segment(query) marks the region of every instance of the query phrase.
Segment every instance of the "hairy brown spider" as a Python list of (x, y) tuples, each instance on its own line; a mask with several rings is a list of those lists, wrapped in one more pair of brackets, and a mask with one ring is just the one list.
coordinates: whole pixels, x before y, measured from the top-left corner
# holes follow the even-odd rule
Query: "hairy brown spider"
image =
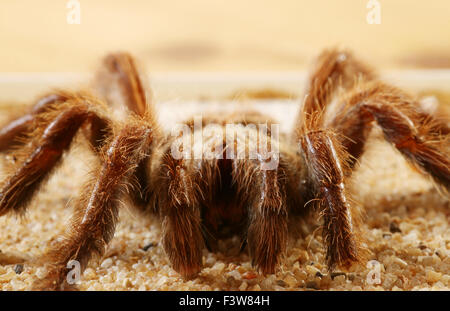
[[(360, 233), (360, 210), (352, 201), (346, 182), (363, 151), (371, 127), (376, 124), (382, 129), (385, 139), (422, 172), (429, 175), (447, 195), (450, 183), (449, 132), (447, 124), (424, 112), (414, 100), (402, 91), (384, 83), (370, 70), (346, 51), (328, 50), (321, 54), (310, 78), (305, 99), (291, 135), (280, 136), (278, 166), (271, 170), (261, 169), (262, 159), (204, 159), (174, 158), (170, 149), (177, 137), (163, 133), (158, 124), (150, 101), (132, 57), (125, 53), (110, 54), (105, 59), (95, 86), (96, 96), (60, 91), (42, 97), (28, 113), (0, 129), (0, 151), (12, 152), (16, 161), (0, 185), (0, 215), (25, 212), (28, 204), (61, 161), (63, 153), (68, 151), (75, 135), (81, 129), (94, 151), (102, 160), (102, 164), (96, 168), (75, 204), (75, 211), (66, 233), (44, 257), (50, 268), (44, 283), (36, 283), (37, 288), (64, 289), (69, 260), (78, 260), (83, 270), (93, 255), (102, 255), (114, 234), (121, 196), (129, 196), (140, 209), (160, 215), (162, 223), (162, 245), (174, 269), (185, 277), (195, 276), (202, 268), (202, 248), (214, 249), (216, 240), (230, 234), (239, 234), (247, 247), (253, 263), (263, 274), (274, 273), (287, 243), (288, 222), (316, 208), (321, 212), (327, 264), (331, 269), (337, 265), (345, 267), (364, 259), (363, 237)], [(254, 112), (228, 115), (214, 115), (203, 119), (203, 126), (213, 123), (220, 124), (224, 130), (226, 123), (251, 124), (272, 124), (269, 117)], [(127, 121), (115, 121), (107, 105), (125, 105), (129, 112)], [(330, 115), (326, 113), (333, 100), (337, 105), (337, 112)], [(214, 141), (226, 150), (232, 146), (224, 140)], [(237, 131), (237, 139), (246, 139), (244, 131)], [(191, 129), (194, 123), (192, 119), (186, 123)]]

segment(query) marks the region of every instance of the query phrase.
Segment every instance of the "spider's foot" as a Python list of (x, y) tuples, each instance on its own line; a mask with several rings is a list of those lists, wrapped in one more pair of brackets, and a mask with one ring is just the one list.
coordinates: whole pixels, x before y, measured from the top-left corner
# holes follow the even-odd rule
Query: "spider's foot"
[(64, 281), (64, 282), (60, 283), (55, 280), (50, 278), (46, 279), (35, 281), (32, 286), (31, 290), (36, 291), (77, 291), (80, 289), (75, 285), (71, 285)]
[(65, 265), (47, 265), (47, 273), (44, 278), (34, 281), (31, 289), (34, 291), (77, 291), (78, 289), (76, 283), (72, 284), (69, 284), (70, 270), (67, 269)]
[(174, 268), (185, 280), (191, 280), (197, 277), (202, 268), (200, 266), (196, 267), (192, 267), (192, 266), (190, 267), (178, 267), (178, 269)]
[(269, 240), (270, 244), (263, 244), (255, 243), (255, 241), (250, 240), (248, 244), (250, 254), (252, 258), (252, 265), (263, 275), (269, 275), (275, 273), (280, 261), (280, 254), (282, 253), (282, 249), (277, 249), (270, 246), (276, 245), (273, 240)]
[(182, 243), (178, 240), (177, 242), (173, 243), (167, 243), (167, 240), (163, 243), (165, 251), (168, 256), (171, 263), (173, 269), (180, 274), (183, 278), (187, 279), (191, 279), (196, 277), (202, 268), (202, 251), (198, 244), (196, 248), (195, 243)]
[(357, 263), (361, 262), (362, 258), (360, 251), (353, 242), (351, 243), (347, 243), (344, 245), (338, 247), (328, 248), (326, 257), (329, 270), (334, 270), (334, 268), (339, 267), (346, 269), (348, 269), (353, 265)]
[(202, 258), (200, 255), (200, 260), (197, 260), (193, 261), (192, 258), (189, 261), (184, 258), (179, 257), (175, 258), (171, 258), (172, 268), (178, 273), (186, 280), (190, 280), (195, 278), (199, 273), (202, 269)]

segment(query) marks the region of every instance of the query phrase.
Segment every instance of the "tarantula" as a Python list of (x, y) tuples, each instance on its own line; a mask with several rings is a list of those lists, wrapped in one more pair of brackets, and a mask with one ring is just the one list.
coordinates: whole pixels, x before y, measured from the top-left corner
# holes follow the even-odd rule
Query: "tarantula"
[[(188, 278), (196, 275), (202, 268), (202, 248), (214, 249), (217, 240), (231, 234), (239, 234), (248, 250), (254, 266), (264, 274), (274, 273), (287, 244), (288, 221), (317, 208), (323, 220), (323, 235), (329, 269), (338, 266), (346, 267), (364, 259), (365, 250), (360, 231), (360, 210), (352, 200), (346, 183), (364, 148), (371, 127), (376, 124), (381, 128), (385, 139), (422, 172), (429, 175), (446, 194), (450, 184), (450, 163), (448, 155), (448, 125), (425, 112), (411, 97), (400, 90), (381, 81), (374, 72), (348, 52), (333, 49), (324, 51), (318, 58), (307, 85), (306, 94), (291, 135), (280, 135), (277, 165), (274, 169), (263, 169), (266, 157), (230, 159), (225, 156), (209, 159), (175, 158), (171, 152), (173, 144), (179, 135), (164, 134), (157, 121), (150, 98), (133, 59), (128, 53), (111, 54), (105, 58), (96, 80), (95, 96), (84, 92), (56, 91), (41, 98), (27, 114), (10, 122), (0, 130), (0, 151), (12, 152), (15, 162), (0, 185), (0, 215), (25, 212), (29, 203), (58, 165), (80, 129), (102, 164), (96, 168), (75, 203), (75, 210), (66, 233), (43, 257), (49, 265), (48, 274), (40, 288), (57, 289), (66, 287), (67, 263), (76, 259), (84, 270), (93, 255), (102, 255), (114, 234), (121, 197), (128, 196), (137, 208), (160, 216), (162, 223), (162, 244), (174, 270)], [(202, 127), (215, 122), (225, 129), (226, 123), (247, 124), (275, 124), (268, 116), (254, 112), (214, 115), (202, 119)], [(213, 140), (212, 145), (222, 147), (223, 155), (248, 133), (237, 131), (235, 141)], [(127, 120), (117, 121), (109, 111), (110, 104), (127, 106)], [(248, 144), (255, 144), (264, 139), (273, 140), (271, 131)], [(327, 108), (334, 102), (338, 106), (337, 112), (327, 116)], [(186, 122), (189, 128), (194, 128), (194, 119)]]

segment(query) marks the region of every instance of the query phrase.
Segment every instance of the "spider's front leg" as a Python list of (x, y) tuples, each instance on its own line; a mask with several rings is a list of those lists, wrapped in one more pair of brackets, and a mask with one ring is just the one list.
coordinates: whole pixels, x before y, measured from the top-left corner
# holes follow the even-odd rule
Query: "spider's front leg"
[[(300, 111), (297, 124), (293, 133), (294, 140), (298, 142), (303, 162), (307, 169), (309, 183), (311, 187), (310, 191), (312, 195), (311, 200), (318, 202), (318, 206), (323, 218), (323, 235), (326, 246), (326, 257), (328, 266), (331, 270), (337, 265), (348, 267), (354, 262), (361, 260), (364, 252), (359, 239), (359, 211), (350, 199), (350, 195), (346, 188), (345, 177), (349, 175), (349, 156), (332, 130), (326, 130), (324, 115), (325, 110), (330, 101), (331, 93), (324, 95), (321, 88), (317, 88), (308, 95), (312, 97), (303, 105)], [(332, 53), (325, 61), (320, 68), (329, 66), (327, 60), (335, 63), (340, 54)], [(332, 80), (340, 76), (338, 72), (329, 71)], [(331, 68), (341, 68), (338, 66), (331, 66)], [(359, 68), (352, 65), (350, 68)], [(344, 66), (341, 70), (346, 71)], [(314, 85), (314, 78), (311, 85)]]
[(121, 198), (127, 191), (132, 181), (132, 176), (139, 163), (149, 156), (155, 132), (151, 122), (143, 118), (132, 118), (104, 148), (104, 156), (102, 165), (93, 171), (94, 178), (86, 184), (80, 197), (75, 204), (75, 211), (69, 227), (64, 236), (43, 258), (48, 265), (48, 273), (45, 279), (34, 284), (36, 289), (61, 289), (67, 286), (67, 274), (71, 270), (67, 268), (67, 263), (72, 260), (78, 261), (82, 271), (87, 266), (88, 262), (93, 255), (103, 255), (107, 245), (113, 237)]
[(352, 263), (360, 260), (362, 255), (359, 239), (359, 214), (347, 191), (345, 184), (345, 178), (347, 167), (348, 156), (342, 148), (340, 143), (335, 137), (333, 132), (321, 130), (306, 130), (299, 138), (302, 151), (312, 185), (314, 194), (317, 199), (319, 209), (323, 218), (323, 235), (327, 250), (326, 255), (327, 261), (329, 268), (339, 265), (346, 267), (350, 266)]

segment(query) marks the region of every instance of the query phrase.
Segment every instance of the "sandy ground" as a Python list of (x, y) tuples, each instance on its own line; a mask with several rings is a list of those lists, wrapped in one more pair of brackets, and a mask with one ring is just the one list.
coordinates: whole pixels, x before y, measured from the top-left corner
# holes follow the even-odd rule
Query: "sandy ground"
[[(375, 129), (360, 167), (353, 176), (353, 192), (356, 199), (366, 209), (366, 219), (362, 227), (368, 248), (372, 251), (369, 260), (375, 260), (374, 265), (356, 265), (347, 271), (328, 272), (324, 264), (324, 252), (320, 232), (316, 231), (317, 224), (313, 221), (298, 225), (301, 234), (290, 238), (288, 249), (282, 264), (276, 274), (263, 277), (252, 268), (246, 252), (239, 254), (239, 243), (237, 237), (221, 242), (217, 253), (204, 252), (204, 269), (197, 278), (186, 282), (172, 269), (160, 244), (161, 232), (158, 219), (147, 219), (134, 214), (130, 205), (120, 211), (120, 221), (114, 238), (105, 256), (90, 263), (79, 286), (81, 290), (316, 290), (450, 290), (450, 217), (449, 200), (440, 195), (426, 178), (410, 168), (401, 156), (380, 139), (380, 132)], [(25, 219), (21, 220), (13, 217), (1, 217), (0, 222), (0, 279), (0, 290), (28, 290), (32, 281), (45, 275), (43, 267), (33, 265), (31, 260), (44, 253), (50, 242), (63, 230), (71, 212), (71, 201), (76, 196), (89, 170), (91, 159), (83, 144), (78, 144), (66, 157), (64, 164), (34, 200)], [(297, 102), (277, 100), (252, 105), (256, 108), (263, 107), (284, 124), (283, 129), (289, 129), (297, 108)], [(180, 118), (187, 111), (192, 113), (194, 105), (200, 110), (221, 106), (233, 109), (233, 103), (204, 102), (176, 106)], [(160, 120), (167, 124), (175, 121), (177, 117), (170, 113), (175, 108), (165, 103), (159, 103)], [(11, 110), (4, 106), (0, 114), (0, 124), (7, 117)], [(8, 157), (1, 156), (0, 178), (3, 166), (8, 164)], [(15, 256), (24, 256), (28, 259), (22, 264), (17, 265)]]

